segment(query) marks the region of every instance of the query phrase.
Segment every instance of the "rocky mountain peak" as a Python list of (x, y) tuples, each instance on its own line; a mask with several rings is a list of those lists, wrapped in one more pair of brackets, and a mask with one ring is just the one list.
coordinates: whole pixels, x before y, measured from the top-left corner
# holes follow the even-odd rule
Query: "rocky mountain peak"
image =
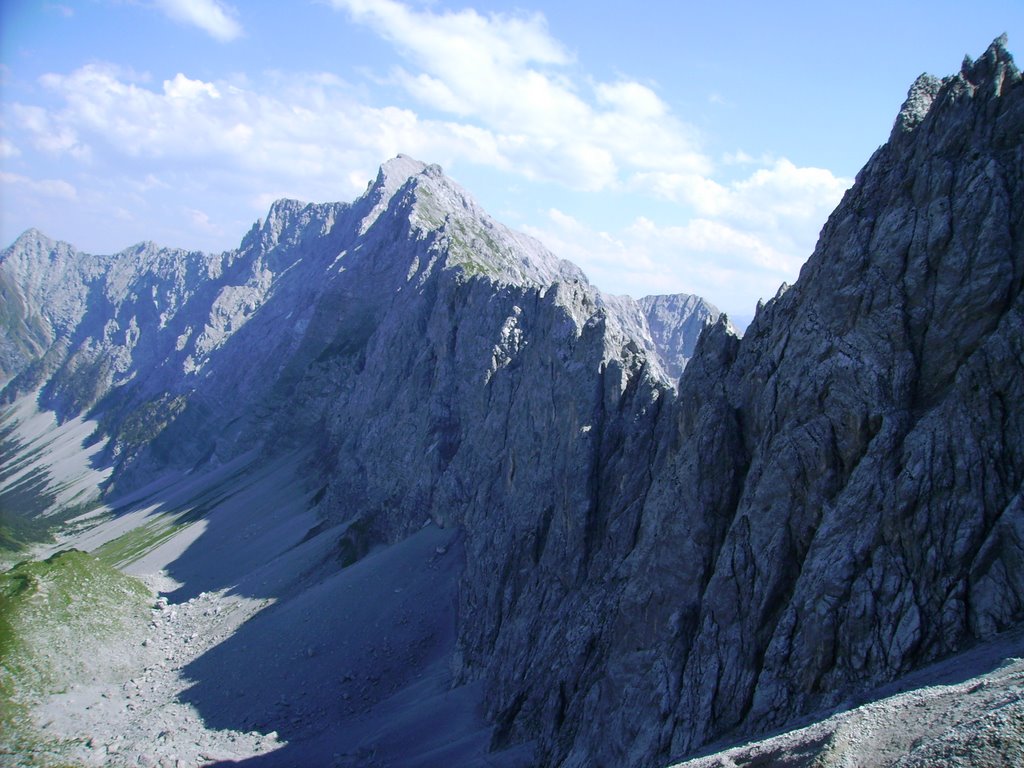
[(535, 239), (509, 229), (491, 217), (467, 191), (444, 173), (440, 166), (421, 162), (406, 155), (399, 155), (381, 166), (376, 178), (353, 207), (359, 220), (358, 228), (360, 235), (366, 236), (375, 228), (385, 237), (397, 227), (408, 227), (416, 240), (433, 243), (431, 260), (439, 258), (444, 267), (460, 269), (467, 277), (482, 275), (501, 283), (544, 287), (561, 280), (587, 282), (582, 272), (575, 266), (558, 258)]
[(376, 181), (370, 186), (382, 188), (385, 194), (392, 195), (411, 178), (424, 174), (434, 178), (444, 177), (443, 169), (438, 164), (428, 164), (401, 153), (380, 166)]
[(36, 228), (30, 228), (22, 233), (14, 242), (13, 244), (0, 255), (0, 259), (6, 257), (9, 253), (42, 246), (47, 247), (55, 243), (54, 241)]
[[(893, 136), (913, 131), (924, 119), (936, 102), (949, 101), (964, 95), (973, 98), (978, 94), (984, 97), (999, 97), (1006, 85), (1020, 80), (1021, 75), (1007, 47), (1007, 35), (1003, 34), (992, 42), (981, 57), (976, 61), (966, 55), (958, 74), (941, 79), (927, 73), (920, 75), (910, 88), (906, 99), (895, 121)], [(945, 88), (945, 96), (939, 96)]]
[(403, 154), (400, 154), (381, 165), (375, 179), (369, 183), (361, 200), (368, 208), (368, 212), (364, 215), (360, 228), (361, 232), (366, 232), (389, 206), (396, 194), (411, 181), (427, 175), (436, 179), (444, 178), (440, 166), (427, 164)]
[(941, 79), (923, 72), (915, 81), (910, 88), (906, 99), (897, 116), (895, 130), (906, 132), (911, 131), (918, 126), (930, 110), (932, 103), (942, 84)]
[(993, 41), (977, 61), (972, 61), (970, 56), (966, 56), (962, 65), (960, 75), (976, 86), (980, 86), (986, 81), (1001, 84), (1003, 77), (1019, 78), (1020, 74), (1007, 47), (1009, 37), (1004, 33)]
[(10, 270), (23, 271), (31, 262), (42, 259), (52, 260), (74, 250), (70, 244), (53, 239), (35, 228), (31, 228), (22, 233), (11, 245), (0, 253), (0, 264), (7, 265)]

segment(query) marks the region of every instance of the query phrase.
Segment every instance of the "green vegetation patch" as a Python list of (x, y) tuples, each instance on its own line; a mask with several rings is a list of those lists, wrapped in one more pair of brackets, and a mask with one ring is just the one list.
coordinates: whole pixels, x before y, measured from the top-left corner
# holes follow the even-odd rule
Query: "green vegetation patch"
[(88, 554), (73, 549), (58, 553), (44, 561), (25, 561), (0, 576), (0, 764), (51, 766), (61, 765), (61, 745), (45, 737), (33, 725), (29, 717), (30, 709), (51, 694), (59, 693), (111, 666), (112, 645), (146, 623), (150, 596), (143, 584)]
[(114, 567), (123, 567), (137, 560), (154, 549), (190, 524), (173, 515), (160, 515), (128, 531), (117, 538), (107, 542), (94, 550), (92, 554), (105, 564)]

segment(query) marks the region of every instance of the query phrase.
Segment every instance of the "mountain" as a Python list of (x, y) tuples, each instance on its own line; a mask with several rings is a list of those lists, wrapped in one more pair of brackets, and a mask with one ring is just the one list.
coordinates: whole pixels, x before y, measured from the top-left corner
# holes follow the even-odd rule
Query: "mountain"
[[(273, 400), (273, 393), (317, 376), (309, 370), (361, 351), (383, 322), (386, 330), (412, 296), (435, 292), (437, 283), (469, 282), (477, 275), (496, 287), (545, 293), (552, 284), (573, 286), (584, 305), (569, 307), (578, 325), (594, 316), (607, 317), (611, 333), (634, 340), (660, 379), (669, 365), (676, 377), (681, 363), (692, 353), (697, 329), (719, 315), (717, 310), (697, 297), (681, 297), (666, 322), (687, 325), (686, 337), (652, 339), (646, 315), (632, 299), (601, 296), (574, 265), (558, 260), (537, 242), (497, 224), (436, 167), (401, 156), (386, 164), (365, 195), (353, 204), (305, 205), (296, 201), (277, 201), (264, 221), (253, 227), (237, 251), (208, 255), (141, 244), (112, 256), (92, 256), (30, 230), (2, 254), (0, 265), (6, 322), (1, 372), (6, 400), (41, 387), (41, 404), (64, 417), (92, 410), (103, 414), (116, 442), (114, 453), (130, 452), (179, 420), (190, 431), (214, 410), (244, 420), (252, 405)], [(239, 382), (234, 374), (240, 365), (261, 373), (256, 381)], [(149, 424), (159, 410), (170, 423)], [(312, 404), (302, 401), (300, 409), (309, 413)], [(180, 440), (167, 440), (180, 451)]]
[[(12, 348), (26, 351), (6, 357), (4, 398), (15, 404), (9, 422), (42, 423), (25, 401), (53, 411), (59, 424), (8, 430), (7, 457), (14, 476), (0, 476), (0, 504), (6, 521), (24, 527), (17, 510), (30, 492), (38, 496), (31, 509), (68, 505), (70, 514), (104, 500), (93, 520), (109, 518), (71, 542), (142, 574), (149, 567), (122, 557), (126, 550), (175, 574), (190, 596), (255, 579), (252, 572), (308, 540), (328, 562), (291, 563), (287, 589), (301, 605), (324, 587), (305, 571), (344, 571), (382, 548), (399, 547), (429, 519), (446, 532), (478, 521), (472, 547), (486, 546), (486, 537), (512, 537), (538, 524), (521, 506), (534, 503), (550, 520), (563, 504), (586, 509), (607, 423), (623, 421), (615, 411), (624, 389), (642, 378), (654, 405), (673, 391), (672, 371), (693, 354), (693, 336), (652, 335), (646, 309), (631, 298), (604, 296), (573, 266), (496, 222), (438, 169), (401, 156), (385, 164), (364, 195), (350, 205), (278, 201), (233, 252), (210, 256), (143, 244), (111, 256), (93, 256), (29, 231), (0, 256), (0, 274), (11, 287)], [(305, 687), (303, 665), (262, 698), (249, 688), (273, 679), (268, 658), (261, 681), (249, 680), (246, 671), (260, 657), (234, 654), (215, 671), (248, 691), (239, 720), (264, 707), (272, 723), (281, 688)], [(659, 328), (709, 322), (719, 313), (700, 299), (683, 297), (659, 312)], [(278, 478), (281, 486), (265, 493), (279, 508), (231, 506), (266, 476)], [(251, 525), (254, 514), (274, 539), (239, 543), (237, 529)], [(282, 604), (267, 616), (268, 636), (286, 635), (281, 618), (293, 610)], [(450, 569), (437, 594), (455, 592), (455, 581), (477, 579), (463, 567)], [(88, 454), (67, 460), (68, 435), (88, 436)], [(203, 526), (206, 533), (182, 552), (173, 546)], [(412, 664), (393, 684), (404, 685), (424, 668)], [(198, 707), (210, 721), (228, 717), (206, 704)], [(480, 688), (467, 674), (445, 684)], [(259, 583), (249, 594), (280, 601)], [(456, 658), (453, 633), (442, 658)], [(371, 642), (365, 667), (380, 649)], [(294, 742), (296, 728), (277, 728)], [(295, 471), (274, 473), (281, 460)]]
[[(697, 296), (676, 294), (643, 297), (638, 302), (645, 316), (650, 333), (663, 366), (670, 377), (677, 380), (692, 354), (701, 333), (705, 327), (716, 322), (720, 314), (716, 308)], [(729, 330), (736, 336), (740, 333), (730, 325)]]
[[(919, 77), (893, 127), (828, 222), (797, 283), (761, 307), (742, 339), (715, 308), (696, 297), (613, 298), (593, 288), (577, 268), (495, 221), (438, 168), (399, 155), (353, 204), (276, 203), (234, 251), (214, 256), (140, 245), (114, 256), (91, 256), (30, 231), (0, 255), (4, 453), (0, 510), (13, 519), (28, 496), (96, 505), (61, 539), (151, 581), (165, 596), (148, 627), (122, 633), (139, 659), (130, 680), (112, 672), (81, 694), (24, 693), (66, 739), (88, 727), (95, 737), (69, 757), (133, 761), (157, 738), (166, 755), (250, 757), (252, 765), (664, 765), (722, 739), (743, 739), (857, 702), (907, 675), (1020, 625), (1024, 617), (1023, 394), (1024, 85), (1002, 38), (951, 78)], [(147, 703), (103, 720), (85, 713), (85, 702), (117, 700), (127, 689)], [(808, 758), (828, 761), (831, 735), (808, 745)]]
[[(692, 750), (727, 732), (752, 733), (781, 725), (800, 713), (839, 705), (850, 697), (1020, 622), (1022, 606), (1021, 538), (1021, 317), (1024, 86), (1002, 39), (944, 81), (924, 76), (916, 82), (886, 144), (874, 154), (825, 226), (797, 284), (761, 309), (741, 341), (716, 325), (704, 334), (686, 370), (637, 523), (637, 546), (620, 561), (618, 595), (604, 589), (598, 647), (605, 654), (588, 694), (616, 679), (612, 728), (598, 706), (580, 711), (571, 740), (564, 727), (550, 737), (553, 755), (603, 748), (610, 764), (644, 764)], [(582, 615), (575, 626), (595, 626)]]

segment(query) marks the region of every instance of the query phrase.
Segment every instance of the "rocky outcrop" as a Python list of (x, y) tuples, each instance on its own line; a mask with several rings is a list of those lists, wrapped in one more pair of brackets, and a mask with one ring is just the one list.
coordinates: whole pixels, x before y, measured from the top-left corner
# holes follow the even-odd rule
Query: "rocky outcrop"
[[(719, 324), (704, 334), (682, 377), (673, 407), (663, 407), (642, 493), (616, 498), (611, 528), (624, 519), (635, 527), (628, 543), (610, 536), (592, 559), (607, 560), (607, 567), (553, 607), (531, 613), (529, 599), (503, 614), (500, 633), (520, 633), (519, 622), (535, 628), (535, 648), (557, 647), (556, 634), (571, 638), (556, 651), (535, 655), (524, 680), (511, 671), (497, 677), (510, 729), (541, 733), (543, 759), (558, 764), (647, 765), (688, 752), (727, 732), (753, 733), (815, 708), (839, 704), (852, 693), (896, 676), (1022, 620), (1021, 484), (1024, 470), (1021, 400), (1024, 249), (1024, 86), (1002, 39), (942, 85), (918, 80), (887, 144), (873, 156), (829, 221), (797, 284), (761, 309), (741, 342)], [(612, 474), (625, 485), (636, 470)]]
[[(839, 702), (852, 689), (898, 675), (1021, 619), (1020, 551), (1006, 533), (1019, 527), (1024, 415), (1016, 406), (1021, 393), (1024, 254), (1024, 90), (1019, 73), (1000, 39), (977, 61), (942, 83), (923, 119), (914, 89), (888, 143), (875, 154), (828, 223), (797, 284), (758, 316), (724, 374), (726, 402), (737, 414), (743, 487), (702, 598), (694, 637), (681, 680), (681, 705), (671, 751), (685, 751), (725, 728), (773, 726), (801, 709)], [(718, 690), (717, 702), (698, 692), (713, 686)]]

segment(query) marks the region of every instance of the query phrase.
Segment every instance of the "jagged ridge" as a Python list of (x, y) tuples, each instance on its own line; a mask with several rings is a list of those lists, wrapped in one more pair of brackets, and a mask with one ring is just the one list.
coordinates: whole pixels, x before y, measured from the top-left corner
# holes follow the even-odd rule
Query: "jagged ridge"
[[(496, 675), (510, 729), (542, 730), (546, 759), (557, 764), (645, 765), (684, 754), (727, 732), (751, 733), (828, 705), (1022, 620), (1021, 480), (1024, 476), (1021, 337), (1024, 222), (1024, 86), (1002, 39), (942, 84), (928, 100), (916, 83), (888, 143), (873, 156), (828, 223), (797, 284), (761, 309), (741, 342), (719, 324), (706, 331), (682, 378), (675, 407), (663, 410), (650, 482), (609, 504), (623, 520), (614, 529), (636, 530), (631, 548), (608, 540), (606, 573), (617, 578), (573, 596), (534, 645), (551, 650), (530, 664), (527, 680), (542, 678), (544, 669), (565, 669), (556, 686), (519, 685), (511, 674)], [(558, 647), (554, 632), (585, 637), (586, 662)], [(512, 615), (503, 616), (502, 631), (526, 642)]]
[[(71, 412), (90, 405), (114, 436), (115, 482), (127, 487), (173, 467), (206, 469), (261, 444), (267, 457), (302, 444), (317, 454), (307, 473), (322, 486), (314, 498), (324, 523), (346, 529), (345, 552), (353, 556), (405, 539), (428, 519), (459, 532), (465, 559), (459, 589), (455, 684), (484, 683), (495, 748), (535, 741), (541, 765), (645, 765), (668, 761), (728, 732), (751, 733), (844, 698), (1020, 621), (1024, 610), (1022, 456), (1024, 221), (1024, 88), (1002, 39), (951, 79), (917, 81), (886, 145), (874, 155), (829, 221), (797, 284), (761, 308), (741, 341), (720, 316), (682, 356), (669, 348), (688, 334), (671, 307), (689, 302), (654, 298), (638, 303), (600, 295), (576, 270), (489, 219), (437, 169), (400, 156), (353, 205), (276, 204), (238, 250), (216, 258), (143, 248), (130, 257), (86, 261), (54, 302), (33, 288), (38, 260), (69, 260), (70, 248), (17, 244), (0, 258), (0, 270), (20, 293), (9, 314), (20, 319), (15, 367), (32, 357), (32, 316), (49, 322), (49, 367), (32, 375), (50, 402)], [(175, 276), (192, 269), (188, 296), (161, 318), (148, 309), (162, 264)], [(91, 365), (105, 371), (83, 398), (71, 387)], [(676, 393), (666, 372), (689, 357)]]

